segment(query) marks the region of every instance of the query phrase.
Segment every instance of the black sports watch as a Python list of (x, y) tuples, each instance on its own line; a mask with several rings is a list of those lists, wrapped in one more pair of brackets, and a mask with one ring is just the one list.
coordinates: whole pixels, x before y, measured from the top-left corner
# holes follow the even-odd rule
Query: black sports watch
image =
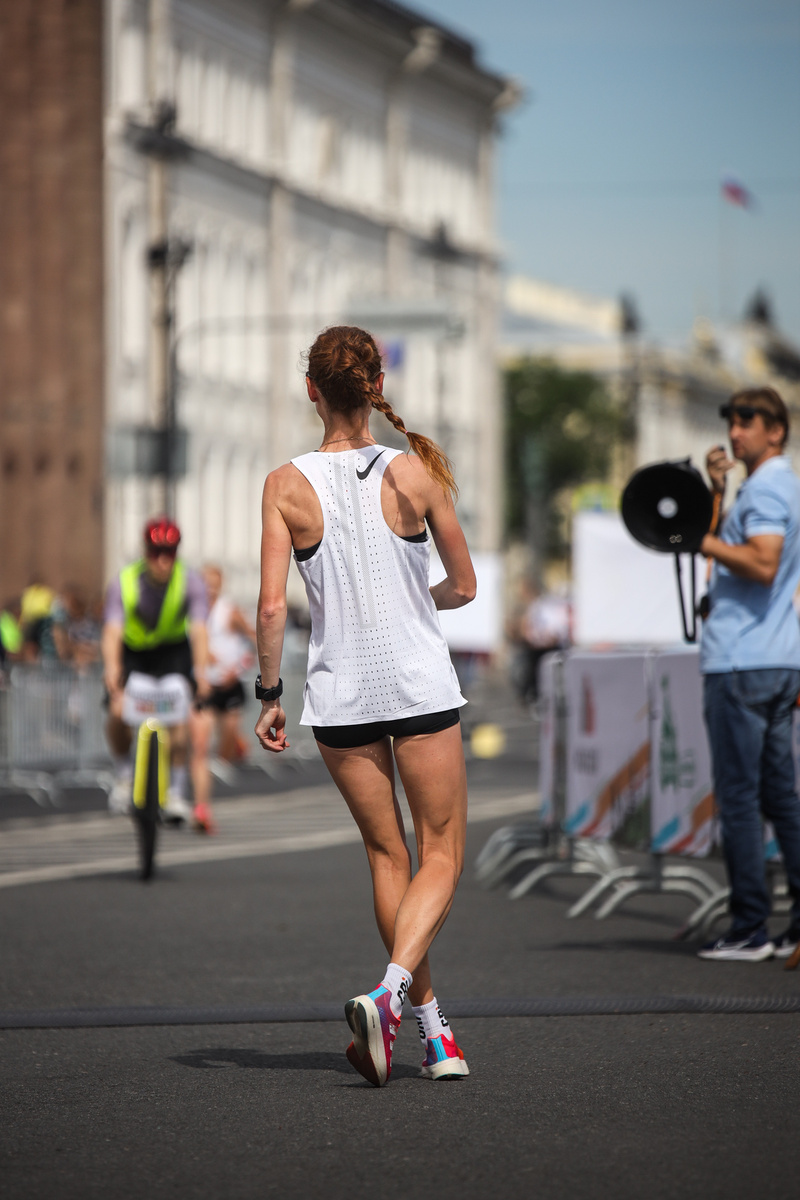
[(255, 684), (255, 698), (262, 701), (273, 701), (279, 699), (283, 691), (283, 684), (280, 678), (276, 686), (269, 688), (262, 687), (262, 679), (260, 674), (256, 677)]

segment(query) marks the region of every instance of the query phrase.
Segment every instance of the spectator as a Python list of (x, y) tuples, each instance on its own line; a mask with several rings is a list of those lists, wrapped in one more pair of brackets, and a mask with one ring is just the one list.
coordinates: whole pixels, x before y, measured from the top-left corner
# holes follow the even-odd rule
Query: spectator
[(74, 666), (82, 674), (88, 666), (100, 660), (101, 623), (92, 615), (83, 590), (77, 585), (67, 584), (60, 597), (54, 601), (51, 611), (53, 640), (59, 659)]
[(567, 646), (570, 640), (570, 607), (567, 597), (551, 590), (542, 594), (534, 586), (530, 592), (530, 599), (521, 620), (521, 635), (524, 646), (525, 664), (521, 689), (525, 700), (530, 703), (536, 703), (539, 694), (538, 679), (540, 660), (549, 652)]
[[(712, 960), (760, 961), (772, 956), (789, 957), (800, 940), (800, 800), (796, 790), (792, 735), (793, 715), (800, 689), (800, 629), (792, 600), (800, 578), (800, 483), (783, 451), (789, 434), (789, 416), (784, 402), (774, 389), (764, 387), (737, 392), (719, 413), (728, 421), (732, 460), (721, 444), (708, 452), (707, 465), (713, 491), (722, 496), (726, 474), (739, 459), (748, 473), (718, 535), (706, 534), (700, 550), (715, 561), (709, 596), (710, 609), (703, 631), (700, 668), (704, 676), (704, 709), (712, 756), (715, 796), (722, 824), (723, 848), (731, 888), (729, 933), (701, 948), (699, 957)], [(772, 822), (783, 858), (793, 908), (789, 928), (773, 942), (766, 931), (771, 906), (765, 873), (762, 815)]]
[(54, 591), (37, 577), (33, 579), (29, 585), (22, 593), (20, 621), (24, 640), (22, 653), (24, 661), (33, 662), (43, 659), (54, 660), (58, 657), (52, 634), (52, 608), (55, 597)]
[(22, 630), (20, 625), (21, 607), (20, 597), (16, 596), (9, 599), (0, 613), (0, 657), (4, 663), (18, 659), (21, 655), (24, 641)]

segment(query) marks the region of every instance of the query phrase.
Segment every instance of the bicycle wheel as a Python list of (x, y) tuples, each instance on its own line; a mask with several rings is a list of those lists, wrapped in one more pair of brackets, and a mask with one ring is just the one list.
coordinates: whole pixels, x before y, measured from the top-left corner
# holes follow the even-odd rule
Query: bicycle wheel
[(135, 809), (138, 822), (140, 861), (140, 879), (149, 880), (153, 874), (159, 812), (159, 741), (157, 729), (148, 730), (148, 736), (139, 739), (138, 754), (147, 753), (147, 758), (143, 804)]

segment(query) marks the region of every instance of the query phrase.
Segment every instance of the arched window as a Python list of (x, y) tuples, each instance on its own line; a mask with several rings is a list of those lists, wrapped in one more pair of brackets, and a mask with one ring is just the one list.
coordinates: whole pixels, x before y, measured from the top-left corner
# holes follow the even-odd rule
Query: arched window
[(121, 355), (127, 370), (145, 371), (144, 361), (147, 345), (147, 329), (148, 309), (145, 252), (146, 241), (144, 215), (137, 209), (130, 209), (124, 217), (122, 223), (119, 286), (119, 338)]

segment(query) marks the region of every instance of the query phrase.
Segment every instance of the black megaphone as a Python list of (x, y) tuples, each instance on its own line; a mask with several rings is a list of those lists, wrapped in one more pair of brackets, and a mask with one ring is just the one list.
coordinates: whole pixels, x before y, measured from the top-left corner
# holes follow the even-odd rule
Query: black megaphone
[[(684, 636), (687, 643), (696, 641), (697, 627), (694, 558), (705, 534), (709, 531), (713, 513), (713, 499), (700, 473), (687, 459), (654, 463), (639, 469), (630, 478), (622, 494), (621, 509), (623, 522), (635, 540), (651, 550), (674, 554)], [(690, 631), (683, 594), (680, 553), (691, 554), (691, 601), (692, 625)]]

